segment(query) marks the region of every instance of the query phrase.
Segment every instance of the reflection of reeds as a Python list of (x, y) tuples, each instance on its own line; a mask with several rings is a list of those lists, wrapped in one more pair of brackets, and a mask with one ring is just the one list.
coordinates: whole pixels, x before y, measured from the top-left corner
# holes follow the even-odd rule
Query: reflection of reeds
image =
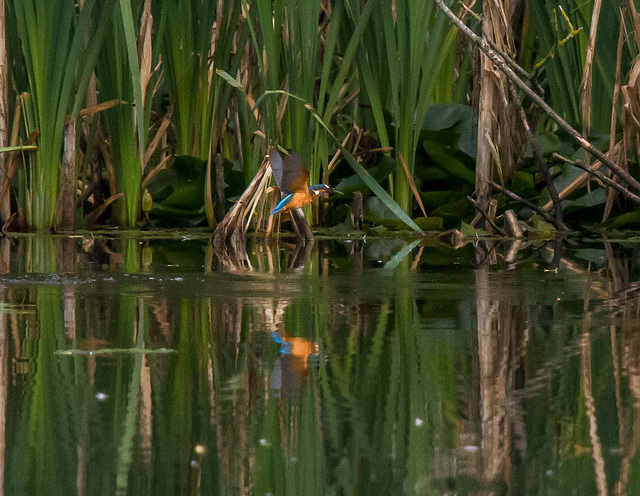
[(597, 420), (596, 415), (595, 402), (592, 390), (592, 376), (591, 329), (590, 331), (591, 322), (589, 308), (589, 294), (588, 290), (584, 302), (583, 330), (581, 338), (581, 383), (586, 409), (586, 413), (589, 423), (589, 436), (590, 436), (596, 481), (599, 496), (603, 496), (607, 494), (607, 488), (605, 466), (603, 456), (603, 450), (597, 430)]
[[(6, 452), (7, 428), (7, 407), (9, 382), (10, 378), (9, 361), (10, 350), (9, 349), (10, 334), (9, 323), (9, 314), (4, 310), (0, 310), (0, 496), (4, 496), (5, 486), (6, 463), (5, 456)], [(10, 244), (9, 239), (5, 238), (0, 241), (0, 275), (9, 272), (10, 252)], [(4, 304), (8, 302), (9, 290), (3, 283), (0, 287), (0, 301)], [(4, 6), (0, 4), (0, 9), (3, 10)]]
[[(606, 270), (587, 272), (584, 263), (569, 260), (570, 252), (558, 260), (558, 272), (498, 271), (485, 264), (456, 285), (442, 285), (415, 273), (407, 256), (392, 275), (367, 272), (361, 277), (320, 277), (322, 250), (307, 266), (308, 276), (259, 274), (259, 291), (187, 295), (156, 291), (152, 300), (130, 293), (138, 286), (123, 286), (99, 297), (65, 284), (30, 285), (5, 291), (0, 317), (0, 415), (4, 399), (7, 423), (0, 424), (0, 446), (5, 433), (5, 491), (29, 491), (32, 472), (43, 467), (39, 481), (56, 482), (63, 491), (80, 488), (89, 495), (106, 479), (112, 491), (118, 482), (132, 493), (143, 488), (162, 494), (162, 490), (245, 494), (282, 491), (294, 494), (400, 493), (407, 488), (416, 493), (462, 492), (497, 495), (505, 485), (512, 494), (536, 494), (541, 486), (562, 492), (568, 486), (603, 492), (615, 488), (616, 494), (632, 494), (638, 479), (636, 462), (640, 415), (640, 340), (637, 336), (638, 292), (628, 259), (609, 246)], [(302, 367), (289, 369), (299, 374), (289, 391), (276, 390), (270, 382), (283, 355), (278, 348), (287, 341), (321, 351)], [(178, 351), (171, 355), (66, 355), (53, 352), (83, 344), (89, 347), (165, 347)], [(67, 250), (60, 242), (21, 240), (18, 252), (34, 270), (53, 271), (60, 256), (37, 258), (48, 249)], [(263, 248), (252, 256), (253, 265), (276, 271), (294, 257), (288, 252), (276, 259)], [(123, 270), (133, 271), (141, 262), (139, 243), (126, 240)], [(361, 287), (362, 282), (384, 284), (385, 295)], [(109, 399), (95, 406), (97, 392), (107, 393)], [(120, 447), (117, 458), (99, 447)], [(429, 260), (431, 247), (425, 245), (421, 260)], [(485, 245), (478, 257), (486, 262), (488, 249)], [(619, 442), (620, 455), (610, 453)], [(219, 275), (206, 275), (209, 284)]]

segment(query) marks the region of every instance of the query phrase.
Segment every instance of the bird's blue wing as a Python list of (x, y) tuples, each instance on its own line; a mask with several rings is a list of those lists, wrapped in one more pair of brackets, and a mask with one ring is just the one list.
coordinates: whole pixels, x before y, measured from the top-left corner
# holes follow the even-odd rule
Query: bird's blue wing
[(290, 202), (293, 197), (293, 193), (290, 193), (281, 200), (276, 206), (270, 214), (271, 215), (273, 215), (279, 212)]

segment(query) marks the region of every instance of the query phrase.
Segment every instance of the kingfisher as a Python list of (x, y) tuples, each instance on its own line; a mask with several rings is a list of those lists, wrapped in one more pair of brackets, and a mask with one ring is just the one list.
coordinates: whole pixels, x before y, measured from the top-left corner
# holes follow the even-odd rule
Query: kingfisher
[(299, 154), (293, 153), (286, 155), (284, 160), (276, 149), (270, 151), (270, 162), (273, 174), (276, 184), (282, 193), (286, 195), (276, 206), (270, 214), (271, 215), (281, 212), (287, 212), (301, 207), (313, 201), (314, 198), (331, 193), (339, 193), (339, 191), (335, 190), (326, 184), (316, 184), (309, 186), (309, 171), (304, 165)]

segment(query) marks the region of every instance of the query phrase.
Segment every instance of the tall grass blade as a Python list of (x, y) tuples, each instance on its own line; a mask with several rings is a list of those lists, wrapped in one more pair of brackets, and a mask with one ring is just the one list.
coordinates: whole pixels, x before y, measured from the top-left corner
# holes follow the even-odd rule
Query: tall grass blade
[(144, 100), (140, 68), (138, 60), (138, 55), (136, 39), (136, 31), (134, 25), (131, 0), (119, 0), (120, 9), (122, 17), (124, 32), (124, 36), (131, 80), (133, 89), (133, 103), (136, 108), (135, 112), (138, 144), (138, 153), (144, 153), (146, 137), (144, 106)]
[[(30, 133), (36, 128), (40, 130), (39, 149), (31, 164), (31, 169), (27, 175), (29, 195), (27, 215), (27, 223), (36, 230), (52, 229), (59, 184), (59, 176), (65, 119), (75, 100), (82, 99), (85, 88), (74, 87), (80, 70), (81, 50), (87, 35), (96, 0), (87, 0), (77, 15), (73, 2), (62, 0), (36, 3), (12, 0), (11, 4), (18, 26), (31, 97), (26, 103), (31, 108), (27, 110), (32, 117), (26, 133)], [(51, 48), (56, 47), (56, 56), (51, 56)]]

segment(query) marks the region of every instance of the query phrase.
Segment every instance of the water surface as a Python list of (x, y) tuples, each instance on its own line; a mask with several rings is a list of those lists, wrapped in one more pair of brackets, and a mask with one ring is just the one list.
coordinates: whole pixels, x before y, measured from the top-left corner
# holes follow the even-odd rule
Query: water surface
[(97, 237), (0, 239), (0, 489), (3, 494), (83, 495), (116, 494), (273, 495), (640, 494), (640, 415), (639, 252), (633, 243), (578, 242), (523, 244), (477, 242), (453, 250), (434, 241), (356, 240), (319, 242), (305, 251), (290, 245), (250, 244), (246, 256), (215, 253), (207, 238), (196, 236), (175, 240)]

